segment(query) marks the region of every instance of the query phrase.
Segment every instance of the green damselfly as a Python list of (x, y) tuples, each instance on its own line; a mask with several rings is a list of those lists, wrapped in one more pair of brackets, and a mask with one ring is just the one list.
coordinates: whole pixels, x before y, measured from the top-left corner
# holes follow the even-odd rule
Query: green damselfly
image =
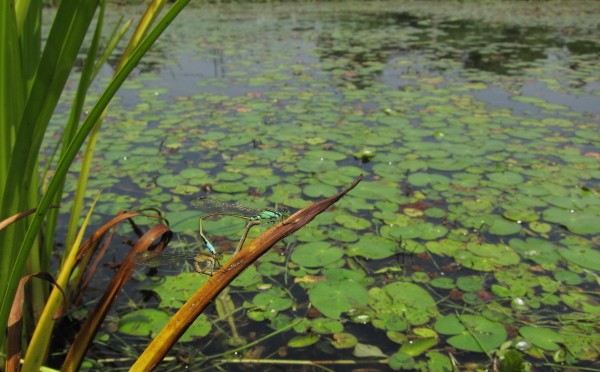
[(284, 218), (289, 216), (289, 212), (285, 209), (278, 210), (272, 209), (257, 209), (244, 206), (231, 202), (227, 202), (204, 196), (192, 200), (191, 204), (207, 214), (200, 217), (199, 226), (200, 234), (210, 252), (216, 255), (216, 250), (212, 244), (204, 234), (202, 226), (202, 221), (207, 218), (217, 215), (224, 216), (230, 216), (244, 219), (250, 221), (257, 221), (266, 220), (272, 223), (279, 221), (283, 222)]

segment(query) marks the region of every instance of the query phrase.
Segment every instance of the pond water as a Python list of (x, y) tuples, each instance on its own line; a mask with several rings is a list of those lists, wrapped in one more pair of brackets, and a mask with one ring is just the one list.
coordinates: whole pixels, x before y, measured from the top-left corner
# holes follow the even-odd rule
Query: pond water
[[(378, 10), (360, 4), (232, 6), (188, 8), (159, 41), (110, 107), (97, 148), (90, 190), (105, 189), (97, 207), (99, 223), (120, 210), (152, 206), (163, 209), (177, 237), (170, 248), (177, 251), (205, 249), (198, 243), (197, 220), (201, 212), (190, 207), (190, 198), (210, 186), (213, 196), (260, 208), (282, 206), (295, 210), (338, 191), (360, 174), (366, 174), (359, 186), (329, 211), (273, 249), (231, 287), (229, 295), (236, 306), (237, 339), (214, 307), (207, 310), (172, 354), (182, 356), (192, 367), (231, 364), (206, 358), (267, 335), (299, 318), (300, 324), (236, 355), (250, 358), (353, 361), (374, 368), (398, 367), (445, 371), (455, 363), (463, 369), (490, 366), (494, 355), (519, 355), (539, 367), (552, 368), (553, 364), (596, 365), (599, 355), (598, 319), (600, 204), (600, 31), (575, 4), (563, 11), (560, 24), (544, 17), (520, 18), (498, 7), (470, 18), (463, 13), (453, 14), (381, 3)], [(106, 328), (97, 338), (98, 357), (135, 357), (167, 318), (205, 278), (187, 265), (182, 272), (162, 280), (144, 280), (141, 287), (158, 295), (145, 302), (135, 286), (127, 293)], [(221, 250), (230, 251), (244, 224), (233, 217), (207, 221), (203, 228)], [(152, 318), (151, 328), (133, 323), (131, 314)], [(586, 8), (597, 18), (599, 5)], [(112, 257), (123, 257), (124, 245)], [(103, 367), (130, 365), (108, 362)]]

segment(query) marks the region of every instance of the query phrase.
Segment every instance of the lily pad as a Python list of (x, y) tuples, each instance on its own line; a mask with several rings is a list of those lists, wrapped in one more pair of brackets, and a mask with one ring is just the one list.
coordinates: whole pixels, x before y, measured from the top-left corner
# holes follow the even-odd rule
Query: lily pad
[(408, 178), (408, 181), (412, 184), (416, 186), (436, 185), (438, 184), (443, 185), (447, 185), (451, 182), (446, 176), (435, 174), (423, 173), (419, 172), (411, 174)]
[(558, 281), (564, 283), (568, 285), (573, 285), (573, 286), (581, 284), (583, 281), (581, 277), (575, 273), (565, 270), (558, 270), (554, 272), (554, 278)]
[(311, 323), (311, 328), (313, 332), (320, 334), (331, 334), (341, 332), (344, 328), (343, 324), (338, 320), (330, 319), (321, 317), (319, 318), (315, 318)]
[(506, 172), (491, 173), (486, 176), (491, 180), (502, 185), (515, 185), (519, 184), (523, 182), (523, 178), (520, 174), (513, 172), (508, 171)]
[(312, 198), (316, 198), (328, 196), (335, 194), (337, 192), (336, 188), (332, 186), (327, 184), (320, 183), (318, 184), (314, 184), (306, 186), (303, 190), (304, 194)]
[(156, 309), (142, 309), (133, 311), (126, 314), (119, 320), (119, 331), (125, 334), (136, 336), (150, 336), (159, 332), (168, 322), (170, 318), (170, 315), (164, 311)]
[(520, 262), (520, 257), (508, 246), (501, 244), (482, 244), (473, 242), (466, 245), (467, 251), (459, 252), (456, 253), (455, 258), (457, 262), (466, 267), (476, 270), (489, 272), (494, 270), (498, 267), (515, 265)]
[(369, 291), (370, 305), (376, 312), (378, 318), (384, 320), (387, 328), (391, 330), (401, 330), (399, 329), (390, 329), (388, 325), (393, 325), (392, 319), (404, 319), (413, 325), (419, 325), (427, 323), (430, 318), (437, 315), (437, 307), (435, 302), (429, 293), (416, 284), (405, 282), (397, 282), (389, 284), (382, 288), (373, 288)]
[(482, 277), (477, 276), (462, 276), (457, 279), (456, 284), (459, 289), (463, 291), (469, 292), (473, 292), (478, 291), (483, 289)]
[(369, 233), (363, 235), (357, 243), (353, 244), (348, 247), (348, 256), (360, 256), (372, 259), (383, 259), (398, 253), (400, 248), (398, 242), (379, 236)]
[(334, 240), (347, 243), (351, 242), (355, 242), (358, 238), (358, 234), (354, 231), (346, 228), (340, 227), (335, 227), (333, 230), (328, 232), (328, 237)]
[(383, 353), (379, 347), (373, 345), (358, 343), (355, 347), (353, 354), (354, 356), (364, 358), (385, 358), (388, 356)]
[(565, 226), (572, 232), (578, 234), (600, 234), (600, 217), (599, 215), (577, 210), (568, 210), (554, 207), (548, 209), (543, 212), (543, 217), (546, 221), (560, 224)]
[(306, 335), (297, 336), (293, 338), (288, 341), (287, 345), (292, 348), (298, 348), (307, 347), (312, 345), (318, 342), (320, 338), (317, 334), (316, 334), (311, 333)]
[(524, 326), (519, 329), (519, 333), (526, 339), (536, 346), (549, 351), (556, 351), (561, 347), (556, 343), (564, 343), (564, 337), (560, 334), (550, 329), (542, 327)]
[(356, 346), (358, 343), (358, 339), (353, 335), (349, 333), (343, 332), (339, 332), (341, 333), (336, 333), (333, 335), (333, 339), (331, 343), (336, 349), (340, 349), (349, 348)]
[(427, 163), (429, 168), (442, 171), (456, 171), (461, 170), (466, 168), (472, 164), (472, 160), (463, 157), (459, 159), (449, 157), (447, 158), (441, 158), (429, 160)]
[(156, 293), (159, 297), (161, 301), (161, 306), (165, 307), (176, 308), (181, 307), (202, 284), (208, 280), (208, 276), (192, 272), (183, 272), (175, 276), (166, 276), (163, 281), (147, 284), (142, 287), (142, 289), (150, 290)]
[(303, 244), (296, 247), (292, 253), (291, 258), (292, 261), (302, 266), (309, 267), (321, 267), (332, 263), (342, 258), (344, 253), (341, 248), (331, 246), (331, 245), (325, 242), (313, 242), (311, 243)]
[(522, 230), (521, 225), (515, 222), (506, 220), (498, 217), (499, 218), (493, 218), (491, 224), (489, 228), (489, 232), (495, 235), (499, 235), (503, 236), (516, 234)]
[(549, 233), (552, 229), (551, 225), (546, 223), (535, 221), (528, 224), (531, 230), (538, 233), (543, 234)]
[(213, 189), (218, 192), (223, 193), (240, 193), (245, 191), (248, 190), (248, 186), (246, 184), (238, 182), (219, 182), (213, 186)]
[(272, 313), (280, 312), (289, 308), (293, 305), (293, 302), (287, 295), (284, 291), (278, 288), (272, 288), (266, 291), (258, 293), (252, 300), (252, 304), (257, 307), (264, 311)]
[(559, 254), (556, 246), (548, 241), (536, 238), (527, 238), (526, 240), (512, 239), (509, 241), (509, 245), (524, 258), (535, 262), (546, 267), (553, 267), (557, 264), (561, 257)]
[(507, 339), (507, 334), (504, 326), (500, 323), (489, 320), (481, 316), (475, 315), (450, 315), (440, 318), (435, 324), (435, 330), (441, 334), (454, 335), (446, 341), (451, 345), (462, 350), (477, 352), (489, 352), (500, 346)]
[(360, 198), (374, 200), (382, 200), (386, 201), (393, 200), (399, 200), (401, 195), (396, 183), (388, 182), (384, 182), (362, 181), (352, 192), (352, 196)]
[(509, 209), (504, 212), (503, 216), (509, 220), (513, 221), (522, 222), (530, 222), (535, 221), (539, 218), (535, 211), (529, 210), (518, 209)]
[(360, 284), (352, 280), (339, 281), (333, 280), (325, 280), (317, 283), (313, 288), (309, 290), (309, 298), (312, 304), (316, 308), (324, 315), (330, 318), (337, 319), (343, 313), (355, 308), (361, 307), (366, 305), (368, 300), (367, 290)]
[(413, 357), (420, 355), (437, 344), (438, 343), (437, 339), (433, 337), (427, 338), (420, 338), (414, 339), (409, 342), (403, 344), (399, 351)]
[(173, 188), (186, 183), (187, 179), (179, 175), (170, 175), (166, 174), (158, 177), (156, 181), (161, 187), (169, 188)]
[(572, 246), (568, 248), (562, 248), (558, 249), (558, 253), (567, 260), (580, 266), (594, 271), (600, 271), (600, 251), (584, 247), (578, 246)]
[(427, 352), (426, 355), (429, 359), (427, 363), (427, 370), (431, 372), (450, 372), (454, 370), (453, 365), (448, 356), (438, 352)]
[(335, 218), (336, 222), (342, 225), (347, 228), (351, 229), (362, 230), (367, 228), (371, 226), (371, 222), (363, 218), (351, 215), (340, 215)]
[(455, 283), (454, 283), (453, 279), (446, 277), (441, 277), (431, 280), (430, 284), (435, 287), (437, 288), (446, 289), (452, 289), (456, 287)]

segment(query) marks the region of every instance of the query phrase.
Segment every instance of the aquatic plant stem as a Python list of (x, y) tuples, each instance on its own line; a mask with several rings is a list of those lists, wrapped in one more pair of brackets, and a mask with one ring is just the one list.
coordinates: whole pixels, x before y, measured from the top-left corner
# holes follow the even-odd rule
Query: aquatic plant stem
[(260, 224), (260, 221), (253, 220), (255, 221), (250, 221), (246, 226), (243, 233), (242, 237), (241, 237), (239, 242), (233, 255), (234, 256), (242, 249), (243, 245), (244, 244), (250, 229), (255, 226)]
[(171, 319), (168, 323), (154, 339), (131, 368), (131, 371), (148, 371), (157, 367), (167, 353), (192, 323), (203, 311), (227, 286), (231, 282), (250, 265), (278, 242), (301, 228), (340, 199), (357, 185), (362, 179), (362, 174), (353, 181), (346, 189), (331, 197), (312, 204), (298, 211), (281, 223), (276, 224), (251, 242), (220, 269), (200, 288), (190, 298)]

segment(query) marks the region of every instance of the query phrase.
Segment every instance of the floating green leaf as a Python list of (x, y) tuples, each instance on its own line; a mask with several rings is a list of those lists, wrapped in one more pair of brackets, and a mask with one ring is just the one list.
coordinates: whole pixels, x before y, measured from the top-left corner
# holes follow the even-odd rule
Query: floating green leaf
[(420, 338), (414, 339), (407, 343), (403, 344), (399, 351), (413, 357), (421, 354), (437, 344), (438, 342), (433, 336), (429, 338)]
[(523, 182), (523, 177), (519, 174), (514, 172), (506, 171), (507, 172), (491, 173), (486, 176), (491, 180), (497, 183), (504, 185), (515, 185), (519, 184)]
[(248, 186), (243, 183), (237, 182), (222, 182), (215, 184), (213, 187), (215, 191), (223, 193), (240, 193), (245, 191), (248, 190)]
[(343, 313), (355, 308), (365, 306), (368, 299), (368, 295), (366, 289), (360, 284), (351, 280), (342, 281), (330, 280), (318, 282), (309, 292), (309, 297), (311, 302), (321, 313), (330, 318), (337, 319)]
[(575, 310), (587, 313), (600, 314), (600, 303), (594, 298), (583, 293), (579, 293), (574, 291), (569, 291), (569, 292), (560, 296), (561, 300), (568, 306)]
[(353, 350), (353, 355), (360, 358), (383, 358), (387, 357), (381, 350), (379, 347), (373, 345), (358, 343), (355, 347), (354, 352)]
[(505, 266), (516, 265), (520, 260), (519, 255), (514, 252), (510, 247), (502, 244), (489, 244), (472, 242), (467, 244), (467, 251), (458, 252), (454, 255), (457, 262), (464, 266), (475, 270), (484, 271), (491, 271), (500, 266)]
[(303, 244), (296, 247), (292, 253), (291, 258), (293, 262), (306, 267), (318, 267), (325, 266), (342, 258), (344, 253), (341, 248), (331, 246), (331, 245), (325, 242), (313, 242), (311, 243)]
[(558, 208), (549, 208), (543, 212), (543, 217), (546, 221), (560, 224), (566, 226), (571, 231), (577, 234), (600, 234), (600, 216), (597, 214), (588, 213), (584, 211), (574, 210), (569, 210)]
[(208, 280), (208, 276), (192, 272), (183, 272), (175, 276), (166, 276), (163, 281), (147, 284), (142, 287), (143, 289), (150, 290), (156, 293), (160, 297), (162, 307), (178, 308), (182, 306), (201, 285)]
[(339, 332), (341, 333), (335, 333), (333, 336), (333, 341), (330, 343), (337, 349), (341, 349), (350, 348), (356, 346), (358, 343), (358, 339), (353, 335), (349, 333), (343, 332)]
[(287, 345), (292, 348), (299, 348), (311, 346), (319, 341), (319, 336), (311, 333), (306, 335), (297, 336), (288, 341)]
[(156, 181), (161, 187), (169, 188), (173, 188), (186, 183), (187, 181), (185, 178), (179, 175), (170, 175), (166, 174), (158, 177)]
[(415, 362), (413, 358), (409, 355), (400, 351), (393, 354), (389, 357), (388, 363), (391, 369), (396, 370), (412, 370), (415, 366)]
[(359, 239), (358, 238), (358, 234), (354, 231), (353, 230), (341, 227), (337, 227), (331, 231), (328, 232), (328, 237), (334, 240), (347, 243), (350, 242), (354, 242)]
[(548, 241), (536, 238), (527, 238), (526, 240), (512, 239), (508, 242), (510, 246), (525, 259), (531, 260), (546, 267), (552, 267), (550, 265), (555, 265), (561, 258), (555, 245)]
[(340, 215), (335, 218), (336, 222), (347, 228), (351, 229), (362, 230), (368, 228), (372, 224), (367, 220), (360, 217), (349, 215)]
[(126, 314), (119, 320), (119, 331), (125, 334), (136, 336), (142, 336), (149, 337), (159, 332), (166, 325), (170, 318), (169, 314), (164, 311), (156, 309), (139, 309)]
[(473, 292), (478, 291), (483, 289), (482, 277), (477, 276), (462, 276), (457, 279), (456, 284), (459, 289), (463, 291), (469, 292)]
[(408, 181), (412, 184), (416, 186), (437, 185), (437, 184), (444, 185), (448, 185), (450, 182), (448, 178), (442, 175), (435, 174), (423, 173), (418, 172), (412, 174), (408, 177)]
[(557, 252), (567, 260), (587, 269), (596, 271), (600, 271), (600, 252), (594, 249), (574, 245), (567, 248), (559, 249)]
[(273, 313), (274, 312), (279, 312), (289, 308), (293, 305), (293, 301), (287, 295), (284, 291), (278, 288), (272, 288), (266, 291), (258, 293), (252, 300), (252, 304), (257, 307), (264, 311)]
[(454, 370), (453, 366), (450, 360), (446, 355), (436, 352), (429, 352), (425, 354), (429, 359), (427, 365), (428, 371), (435, 372), (450, 372)]
[(498, 347), (506, 340), (507, 334), (502, 324), (491, 321), (481, 316), (473, 315), (450, 315), (440, 318), (435, 324), (435, 330), (441, 334), (450, 335), (454, 335), (447, 340), (449, 344), (459, 349), (476, 352), (489, 352)]
[(466, 168), (472, 164), (472, 160), (464, 157), (458, 159), (451, 157), (446, 158), (441, 158), (429, 160), (427, 164), (429, 168), (442, 171), (455, 171), (462, 170)]
[(536, 346), (546, 350), (554, 351), (559, 349), (560, 347), (557, 343), (564, 343), (564, 337), (560, 334), (550, 329), (542, 327), (524, 326), (519, 329), (519, 333), (526, 339)]
[(398, 253), (400, 248), (398, 242), (379, 236), (369, 233), (362, 236), (358, 242), (349, 246), (347, 250), (349, 256), (360, 256), (372, 259), (383, 259)]
[(330, 334), (337, 333), (341, 332), (344, 328), (343, 324), (340, 321), (332, 319), (324, 318), (315, 318), (311, 323), (311, 328), (315, 333), (322, 334)]
[(514, 208), (516, 209), (509, 209), (504, 212), (503, 216), (509, 220), (513, 221), (522, 222), (530, 222), (535, 221), (539, 218), (536, 212), (531, 210), (526, 210), (520, 209)]
[(373, 288), (369, 291), (370, 305), (376, 312), (378, 318), (384, 321), (384, 325), (387, 329), (394, 330), (402, 330), (407, 325), (402, 321), (399, 326), (395, 322), (404, 319), (413, 325), (418, 325), (425, 324), (429, 319), (437, 314), (437, 307), (435, 302), (429, 293), (416, 284), (405, 282), (398, 282), (389, 284), (382, 288)]
[(545, 234), (548, 233), (552, 230), (552, 226), (549, 224), (541, 222), (534, 221), (529, 224), (529, 226), (531, 230), (541, 234)]
[(314, 184), (304, 187), (303, 192), (306, 195), (312, 198), (316, 198), (328, 196), (336, 193), (337, 189), (333, 186), (326, 184), (321, 183), (319, 184)]
[(231, 285), (235, 287), (241, 287), (245, 288), (257, 285), (262, 282), (262, 276), (257, 270), (255, 266), (251, 266), (246, 269), (238, 276), (234, 280)]
[(437, 288), (446, 289), (451, 289), (455, 287), (456, 286), (453, 280), (453, 279), (446, 277), (439, 277), (430, 281), (431, 285)]

